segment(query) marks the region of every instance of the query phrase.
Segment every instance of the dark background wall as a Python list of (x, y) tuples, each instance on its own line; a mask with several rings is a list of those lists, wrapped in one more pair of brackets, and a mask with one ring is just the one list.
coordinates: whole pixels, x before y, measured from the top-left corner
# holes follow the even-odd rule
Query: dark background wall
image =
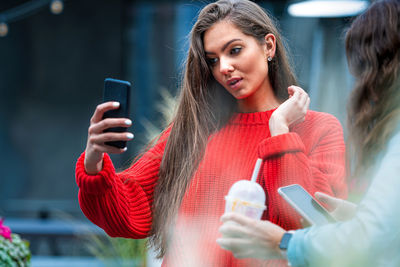
[[(179, 74), (185, 55), (186, 36), (199, 9), (204, 3), (179, 4), (160, 1), (156, 2), (111, 0), (93, 0), (77, 1), (65, 1), (65, 11), (59, 15), (52, 15), (46, 7), (27, 17), (9, 24), (10, 30), (8, 35), (0, 40), (0, 216), (34, 216), (43, 211), (60, 210), (76, 216), (82, 216), (77, 201), (77, 189), (74, 179), (75, 161), (85, 147), (89, 120), (97, 104), (101, 103), (104, 78), (109, 77), (129, 80), (133, 84), (131, 116), (134, 122), (133, 131), (136, 137), (129, 145), (127, 154), (113, 157), (116, 167), (125, 167), (148, 139), (142, 123), (144, 118), (158, 126), (161, 118), (154, 105), (160, 100), (159, 89), (166, 88), (174, 95), (177, 87)], [(29, 1), (0, 1), (0, 12), (7, 10)]]
[[(89, 120), (96, 105), (101, 102), (104, 77), (111, 77), (128, 80), (133, 84), (131, 116), (134, 122), (133, 131), (136, 137), (128, 146), (128, 152), (121, 156), (112, 156), (117, 169), (126, 166), (143, 145), (148, 137), (143, 125), (145, 118), (157, 126), (162, 119), (155, 105), (161, 101), (160, 91), (163, 87), (172, 94), (176, 93), (187, 48), (187, 36), (199, 10), (207, 1), (180, 1), (70, 0), (65, 2), (64, 13), (53, 16), (46, 7), (26, 18), (10, 23), (10, 32), (6, 37), (0, 38), (0, 217), (36, 217), (40, 211), (60, 210), (78, 218), (83, 218), (77, 202), (77, 187), (74, 180), (74, 169), (76, 160), (85, 147)], [(344, 122), (344, 104), (352, 82), (347, 70), (343, 46), (342, 33), (349, 19), (307, 19), (290, 17), (286, 12), (286, 1), (256, 1), (278, 18), (280, 26), (289, 46), (300, 84), (310, 93), (313, 109), (330, 112)], [(2, 0), (0, 4), (0, 13), (27, 1)]]
[[(84, 148), (90, 114), (101, 98), (103, 77), (123, 77), (123, 37), (124, 3), (120, 1), (67, 1), (65, 5), (65, 11), (60, 15), (52, 15), (46, 8), (36, 14), (11, 24), (8, 36), (0, 39), (0, 135), (1, 152), (0, 161), (1, 176), (0, 185), (0, 215), (16, 212), (21, 215), (26, 211), (45, 208), (47, 205), (72, 211), (76, 209), (75, 201), (77, 189), (74, 183), (74, 166), (75, 160)], [(12, 6), (16, 5), (15, 1), (1, 1), (1, 5)]]

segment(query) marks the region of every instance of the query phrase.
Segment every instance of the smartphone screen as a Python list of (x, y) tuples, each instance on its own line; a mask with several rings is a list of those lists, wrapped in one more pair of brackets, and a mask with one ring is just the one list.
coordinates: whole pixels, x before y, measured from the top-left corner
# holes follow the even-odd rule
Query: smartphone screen
[[(129, 118), (130, 100), (130, 94), (131, 84), (127, 81), (119, 80), (110, 78), (106, 78), (104, 81), (103, 102), (116, 101), (120, 103), (120, 107), (117, 109), (108, 111), (104, 113), (103, 119), (108, 118)], [(114, 141), (105, 143), (108, 145), (114, 146), (118, 148), (122, 148), (126, 147), (126, 141)], [(124, 132), (128, 129), (124, 127), (115, 127), (104, 130), (104, 132)]]
[(309, 223), (313, 225), (321, 225), (331, 223), (336, 221), (329, 213), (326, 209), (317, 202), (304, 188), (297, 184), (287, 186), (278, 188), (278, 193)]

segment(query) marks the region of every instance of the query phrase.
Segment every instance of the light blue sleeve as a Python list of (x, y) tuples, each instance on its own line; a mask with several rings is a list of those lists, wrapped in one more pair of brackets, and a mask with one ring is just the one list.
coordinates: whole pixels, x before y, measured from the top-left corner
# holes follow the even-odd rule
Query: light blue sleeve
[(400, 266), (400, 133), (396, 133), (391, 139), (384, 155), (374, 169), (372, 182), (353, 219), (347, 221), (321, 226), (316, 226), (296, 231), (289, 244), (287, 256), (292, 266)]

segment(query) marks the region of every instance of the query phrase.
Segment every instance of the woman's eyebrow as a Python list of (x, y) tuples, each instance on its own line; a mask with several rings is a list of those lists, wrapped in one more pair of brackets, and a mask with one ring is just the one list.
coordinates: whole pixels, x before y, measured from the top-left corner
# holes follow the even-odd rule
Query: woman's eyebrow
[[(238, 41), (242, 41), (242, 40), (238, 38), (234, 38), (236, 39), (233, 39), (224, 44), (222, 48), (221, 47), (221, 52), (222, 52), (233, 42)], [(212, 52), (209, 52), (205, 51), (205, 54), (216, 54)]]

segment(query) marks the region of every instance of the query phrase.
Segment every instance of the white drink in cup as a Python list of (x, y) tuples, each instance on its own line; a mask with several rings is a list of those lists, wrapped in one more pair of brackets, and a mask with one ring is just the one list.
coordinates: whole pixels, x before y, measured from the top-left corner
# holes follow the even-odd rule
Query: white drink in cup
[(240, 180), (233, 184), (227, 196), (225, 196), (226, 203), (225, 208), (225, 212), (237, 212), (250, 217), (254, 219), (260, 219), (266, 207), (264, 204), (265, 202), (265, 194), (263, 189), (258, 183), (252, 182), (248, 180)]
[(258, 174), (262, 161), (261, 159), (258, 159), (252, 176), (251, 180), (240, 180), (234, 183), (230, 189), (227, 196), (225, 196), (226, 203), (225, 208), (225, 212), (236, 212), (245, 215), (254, 219), (260, 219), (265, 209), (266, 209), (265, 202), (266, 197), (263, 189), (256, 181)]

